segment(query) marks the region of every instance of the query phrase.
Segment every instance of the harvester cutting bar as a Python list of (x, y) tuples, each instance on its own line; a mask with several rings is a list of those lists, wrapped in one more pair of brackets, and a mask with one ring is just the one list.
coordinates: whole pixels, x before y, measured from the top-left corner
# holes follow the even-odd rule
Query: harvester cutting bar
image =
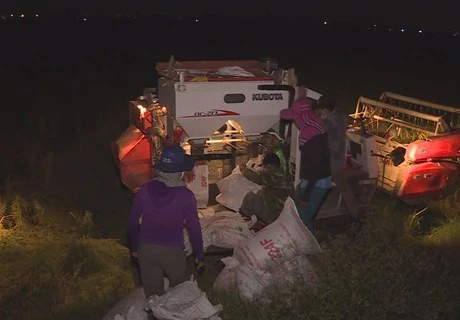
[(394, 93), (390, 92), (385, 92), (380, 96), (380, 101), (385, 103), (399, 107), (406, 108), (415, 111), (436, 116), (442, 116), (444, 121), (453, 129), (460, 129), (460, 109), (455, 107), (449, 106), (444, 105), (409, 97)]
[(357, 120), (362, 117), (366, 124), (369, 125), (376, 121), (384, 121), (420, 131), (433, 135), (437, 135), (441, 133), (449, 131), (449, 127), (443, 120), (441, 116), (437, 116), (403, 108), (363, 97), (360, 97), (358, 100), (355, 113), (352, 117)]

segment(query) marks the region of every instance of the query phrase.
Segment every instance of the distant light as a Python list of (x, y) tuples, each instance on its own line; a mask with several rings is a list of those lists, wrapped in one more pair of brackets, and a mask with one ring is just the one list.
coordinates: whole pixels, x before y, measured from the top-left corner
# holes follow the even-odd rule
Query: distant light
[(12, 15), (11, 13), (10, 17), (14, 17), (13, 13)]
[(326, 21), (324, 21), (323, 24), (326, 25), (329, 23)]
[(34, 16), (38, 18), (40, 16), (38, 14), (34, 14), (36, 15)]
[(401, 32), (405, 32), (405, 29), (401, 29)]
[(87, 21), (87, 18), (83, 18), (83, 21)]
[(421, 30), (419, 30), (418, 33), (420, 33), (420, 34), (424, 32)]
[(197, 19), (195, 19), (195, 22), (198, 23), (200, 21)]
[(375, 25), (374, 23), (373, 27), (377, 27), (376, 23)]
[(21, 14), (20, 17), (23, 18), (26, 16), (23, 14)]
[(393, 30), (391, 28), (387, 30), (390, 32)]

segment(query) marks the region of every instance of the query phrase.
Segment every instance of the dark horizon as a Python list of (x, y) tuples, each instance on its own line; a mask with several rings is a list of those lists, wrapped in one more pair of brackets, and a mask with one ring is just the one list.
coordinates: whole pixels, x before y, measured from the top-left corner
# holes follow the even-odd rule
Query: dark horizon
[(346, 2), (337, 0), (326, 0), (319, 3), (296, 0), (283, 1), (282, 7), (277, 1), (266, 1), (262, 3), (237, 0), (225, 5), (220, 4), (216, 1), (204, 0), (198, 3), (190, 1), (158, 2), (140, 0), (127, 3), (121, 0), (105, 1), (98, 1), (82, 0), (77, 3), (68, 1), (46, 0), (40, 2), (29, 0), (20, 0), (12, 4), (0, 6), (0, 14), (7, 15), (12, 13), (18, 15), (22, 13), (30, 15), (66, 14), (81, 15), (110, 15), (125, 14), (129, 15), (164, 14), (183, 16), (213, 14), (225, 14), (233, 16), (259, 17), (263, 16), (280, 17), (288, 17), (316, 21), (328, 20), (338, 22), (360, 23), (418, 28), (442, 29), (456, 31), (460, 31), (460, 20), (457, 15), (460, 10), (460, 2), (455, 0), (444, 0), (435, 2), (430, 0), (410, 1), (401, 2), (394, 0), (390, 0), (380, 3), (371, 3), (370, 1), (356, 0)]

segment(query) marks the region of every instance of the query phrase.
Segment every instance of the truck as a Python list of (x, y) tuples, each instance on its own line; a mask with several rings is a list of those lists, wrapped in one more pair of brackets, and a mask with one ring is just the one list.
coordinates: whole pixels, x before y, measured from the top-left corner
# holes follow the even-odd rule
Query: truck
[[(165, 144), (177, 143), (200, 164), (208, 165), (209, 193), (216, 193), (215, 183), (230, 174), (235, 165), (273, 151), (277, 145), (287, 160), (287, 174), (291, 175), (296, 186), (300, 180), (298, 166), (300, 159), (297, 128), (293, 123), (281, 121), (279, 115), (281, 110), (290, 106), (296, 94), (297, 80), (294, 69), (279, 68), (276, 60), (269, 58), (258, 60), (218, 61), (176, 61), (172, 56), (169, 61), (156, 63), (156, 70), (159, 76), (157, 88), (146, 88), (140, 97), (129, 102), (130, 125), (112, 145), (115, 160), (118, 166), (122, 183), (132, 192), (136, 192), (142, 184), (152, 179), (154, 166)], [(385, 92), (379, 101), (360, 97), (355, 112), (350, 115), (351, 123), (347, 131), (347, 140), (350, 178), (359, 202), (371, 203), (375, 190), (381, 190), (405, 201), (420, 200), (444, 194), (457, 180), (459, 166), (460, 134), (457, 128), (449, 125), (458, 120), (458, 109)], [(347, 214), (340, 192), (333, 187), (318, 215), (318, 219)], [(314, 101), (321, 97), (321, 93), (308, 89), (307, 96)]]

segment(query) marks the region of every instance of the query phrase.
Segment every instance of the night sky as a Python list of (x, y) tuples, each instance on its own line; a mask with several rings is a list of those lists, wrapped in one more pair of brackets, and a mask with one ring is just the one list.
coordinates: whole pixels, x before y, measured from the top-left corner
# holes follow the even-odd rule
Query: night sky
[(460, 0), (387, 0), (383, 1), (357, 0), (329, 0), (315, 1), (301, 0), (265, 1), (235, 0), (231, 1), (217, 0), (166, 0), (162, 1), (146, 0), (79, 0), (75, 1), (63, 0), (26, 0), (10, 1), (2, 0), (0, 4), (0, 13), (20, 12), (22, 10), (30, 13), (36, 11), (43, 13), (69, 12), (95, 14), (106, 13), (115, 14), (123, 12), (131, 14), (165, 12), (182, 14), (191, 12), (198, 14), (207, 12), (241, 14), (253, 14), (286, 15), (293, 14), (305, 16), (306, 19), (325, 19), (333, 21), (350, 22), (364, 22), (374, 24), (387, 24), (413, 27), (442, 29), (456, 31), (460, 30)]

